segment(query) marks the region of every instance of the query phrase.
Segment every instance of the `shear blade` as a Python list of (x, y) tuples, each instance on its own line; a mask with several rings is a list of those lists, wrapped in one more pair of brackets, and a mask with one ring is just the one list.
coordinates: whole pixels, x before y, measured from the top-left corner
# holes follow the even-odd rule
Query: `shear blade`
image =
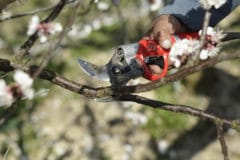
[(110, 81), (110, 77), (109, 77), (107, 65), (103, 66), (98, 66), (89, 62), (83, 60), (78, 58), (78, 62), (80, 65), (82, 70), (88, 75), (99, 80), (106, 81)]

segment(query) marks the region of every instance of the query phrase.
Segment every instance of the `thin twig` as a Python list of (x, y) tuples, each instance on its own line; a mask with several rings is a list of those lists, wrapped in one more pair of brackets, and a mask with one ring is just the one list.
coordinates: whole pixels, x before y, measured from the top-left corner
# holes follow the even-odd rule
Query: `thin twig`
[(224, 159), (225, 160), (229, 160), (228, 151), (224, 136), (223, 127), (221, 121), (220, 123), (218, 119), (216, 123), (216, 124), (218, 139), (220, 143), (222, 152)]
[(26, 13), (15, 14), (8, 17), (2, 18), (1, 17), (0, 22), (4, 22), (18, 18), (24, 17), (27, 16), (35, 15), (35, 14), (48, 11), (53, 9), (55, 6), (51, 6), (51, 7), (44, 8), (35, 10), (35, 11), (26, 12)]
[[(53, 7), (54, 9), (56, 5), (53, 6), (44, 8), (33, 10), (35, 11), (31, 11), (24, 13), (14, 14), (7, 17), (1, 18), (0, 19), (0, 23), (3, 22), (4, 22), (18, 18), (21, 18), (22, 17), (34, 15), (39, 13), (49, 11), (53, 9)], [(74, 0), (72, 1), (68, 1), (67, 4), (73, 3), (74, 1)]]
[(63, 27), (63, 31), (61, 32), (57, 42), (51, 47), (50, 47), (49, 51), (45, 55), (38, 69), (34, 74), (32, 77), (34, 79), (38, 76), (47, 65), (49, 61), (53, 56), (54, 52), (55, 54), (54, 50), (56, 50), (61, 42), (65, 35), (65, 33), (67, 33), (69, 29), (73, 24), (76, 17), (77, 11), (80, 3), (76, 3), (78, 4), (75, 7), (75, 8), (70, 16), (69, 20), (65, 26)]
[(7, 147), (7, 149), (5, 153), (4, 154), (3, 160), (7, 160), (8, 155), (10, 150), (10, 147)]
[[(20, 48), (20, 50), (17, 56), (17, 58), (21, 58), (20, 59), (28, 55), (30, 49), (38, 38), (38, 34), (37, 30), (34, 34), (29, 37), (27, 41), (25, 41), (25, 42)], [(42, 21), (40, 22), (43, 23), (48, 23), (52, 21), (60, 14), (62, 10), (68, 2), (68, 0), (60, 0), (58, 4), (54, 7), (53, 11), (49, 14), (49, 16)]]
[(195, 55), (198, 57), (199, 57), (200, 53), (204, 46), (206, 41), (207, 29), (210, 21), (211, 13), (209, 9), (205, 11), (204, 19), (203, 23), (202, 30), (200, 37), (200, 44), (198, 49), (197, 50)]
[(150, 99), (141, 96), (135, 95), (125, 95), (120, 97), (116, 99), (120, 101), (124, 101), (135, 102), (141, 104), (146, 105), (155, 109), (161, 109), (169, 111), (174, 112), (182, 113), (197, 117), (214, 122), (217, 120), (221, 121), (222, 123), (223, 124), (231, 127), (233, 122), (216, 116), (198, 109), (189, 106), (181, 105), (177, 105), (163, 102)]
[(84, 10), (78, 13), (79, 16), (82, 16), (87, 14), (87, 12), (88, 14), (90, 10), (95, 1), (96, 0), (91, 0), (88, 5), (88, 7)]

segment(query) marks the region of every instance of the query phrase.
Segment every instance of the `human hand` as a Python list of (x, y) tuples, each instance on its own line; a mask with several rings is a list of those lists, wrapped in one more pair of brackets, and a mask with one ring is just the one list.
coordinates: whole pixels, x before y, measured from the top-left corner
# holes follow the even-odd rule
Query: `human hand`
[[(156, 40), (162, 48), (166, 49), (170, 49), (172, 45), (171, 39), (171, 35), (179, 33), (182, 33), (187, 31), (187, 29), (178, 19), (171, 15), (161, 15), (155, 20), (144, 38), (147, 39), (152, 40)], [(162, 70), (161, 69), (158, 65), (150, 64), (149, 67), (153, 74), (157, 74), (161, 73)], [(171, 62), (168, 63), (171, 64)]]
[(169, 49), (171, 46), (171, 35), (179, 33), (182, 33), (187, 31), (187, 29), (178, 19), (171, 15), (161, 15), (154, 21), (147, 33), (145, 37), (146, 39), (155, 40), (158, 42), (161, 47), (165, 49)]

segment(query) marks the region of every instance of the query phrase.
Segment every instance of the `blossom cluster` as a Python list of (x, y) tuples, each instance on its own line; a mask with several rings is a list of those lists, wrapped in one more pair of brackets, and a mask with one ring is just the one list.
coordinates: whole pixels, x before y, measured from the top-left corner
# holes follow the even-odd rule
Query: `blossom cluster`
[[(212, 28), (213, 27), (208, 27), (207, 32), (207, 37), (206, 39), (207, 41), (204, 47), (201, 51), (199, 57), (201, 60), (205, 60), (212, 57), (216, 56), (220, 50), (220, 49), (217, 45), (219, 44), (221, 39), (224, 38), (225, 35), (223, 34), (221, 30), (217, 30), (217, 31)], [(199, 33), (201, 36), (201, 31)]]
[(226, 3), (226, 0), (199, 0), (199, 1), (204, 9), (209, 9), (213, 7), (215, 7), (217, 10), (219, 8)]
[(180, 67), (182, 62), (181, 59), (184, 56), (189, 56), (195, 53), (198, 47), (199, 49), (200, 44), (198, 40), (186, 39), (182, 39), (173, 44), (169, 53), (169, 58), (170, 60), (176, 68), (178, 68)]
[[(217, 54), (220, 50), (218, 46), (219, 43), (224, 36), (224, 34), (222, 34), (222, 31), (218, 30), (215, 31), (212, 27), (208, 27), (207, 29), (206, 40), (205, 44), (199, 55), (196, 55), (196, 51), (199, 49), (200, 45), (200, 41), (197, 39), (186, 39), (176, 40), (178, 41), (174, 43), (170, 50), (169, 54), (169, 58), (170, 60), (176, 68), (179, 68), (182, 64), (182, 57), (197, 57), (201, 60), (205, 60), (212, 57), (216, 56)], [(199, 35), (201, 35), (201, 32), (203, 31), (199, 31)]]
[(55, 23), (51, 22), (47, 23), (40, 23), (40, 18), (36, 15), (32, 17), (28, 27), (27, 35), (30, 36), (37, 32), (40, 39), (41, 44), (46, 42), (48, 38), (46, 38), (50, 35), (53, 35), (57, 33), (62, 31), (63, 29), (61, 24), (59, 23)]
[(149, 8), (149, 9), (151, 12), (155, 12), (159, 10), (163, 4), (164, 2), (161, 0), (156, 0), (152, 1), (148, 0)]
[(33, 79), (27, 74), (19, 70), (15, 71), (13, 78), (15, 82), (15, 83), (8, 85), (6, 83), (3, 79), (0, 79), (0, 106), (10, 106), (16, 99), (23, 98), (32, 99), (34, 96), (34, 90), (32, 89)]

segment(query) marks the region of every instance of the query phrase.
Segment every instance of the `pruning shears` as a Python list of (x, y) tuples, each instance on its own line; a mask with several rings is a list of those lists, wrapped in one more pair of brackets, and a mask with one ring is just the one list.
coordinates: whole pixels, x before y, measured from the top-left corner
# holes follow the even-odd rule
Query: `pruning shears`
[[(143, 39), (138, 42), (130, 44), (122, 45), (118, 46), (109, 62), (103, 66), (99, 66), (78, 58), (78, 63), (79, 63), (83, 71), (88, 75), (99, 80), (110, 81), (113, 86), (121, 86), (125, 85), (129, 80), (134, 79), (139, 77), (143, 77), (148, 80), (153, 81), (158, 80), (166, 76), (169, 66), (169, 50), (163, 49), (155, 40), (149, 40)], [(172, 36), (171, 38), (172, 44), (179, 39), (199, 39), (199, 32), (192, 32), (190, 33), (184, 33)], [(148, 65), (154, 64), (159, 66), (162, 70), (161, 74), (156, 74), (152, 73)], [(227, 38), (225, 36), (225, 40), (232, 40)], [(234, 36), (232, 39), (236, 39)], [(237, 37), (239, 38), (239, 33)]]

